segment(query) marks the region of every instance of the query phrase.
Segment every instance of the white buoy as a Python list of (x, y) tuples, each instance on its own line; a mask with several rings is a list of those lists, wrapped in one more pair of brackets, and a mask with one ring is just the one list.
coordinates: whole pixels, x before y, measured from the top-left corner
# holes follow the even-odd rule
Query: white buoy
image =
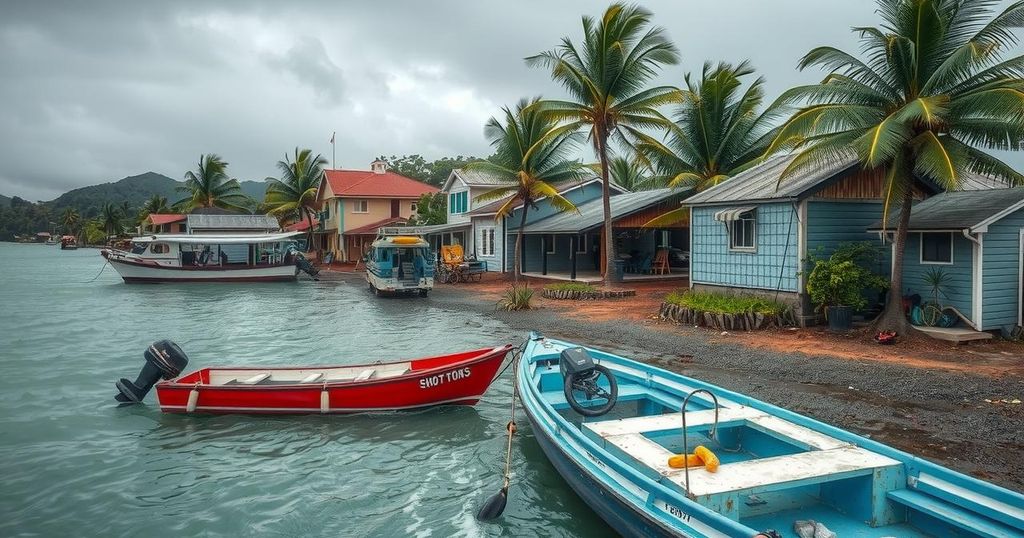
[(190, 391), (187, 403), (186, 411), (190, 413), (195, 411), (197, 407), (199, 395), (199, 392), (196, 388)]
[(329, 395), (328, 391), (324, 390), (321, 393), (320, 404), (321, 402), (321, 413), (328, 413), (330, 408)]

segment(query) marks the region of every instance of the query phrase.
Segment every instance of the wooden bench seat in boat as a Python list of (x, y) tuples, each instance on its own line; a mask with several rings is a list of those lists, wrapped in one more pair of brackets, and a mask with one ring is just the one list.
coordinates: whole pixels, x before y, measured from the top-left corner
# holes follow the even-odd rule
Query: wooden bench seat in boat
[[(681, 406), (682, 400), (663, 393), (654, 394), (642, 387), (635, 385), (623, 385), (618, 388), (617, 402), (624, 402), (647, 398), (653, 399), (657, 403), (669, 409), (677, 409)], [(551, 404), (554, 409), (568, 409), (569, 407), (562, 390), (544, 392), (545, 399)], [(585, 401), (580, 404), (586, 405)], [(678, 413), (675, 415), (678, 420)]]
[(315, 382), (319, 380), (323, 377), (323, 372), (317, 372), (311, 374), (304, 378), (299, 382), (302, 384), (311, 383)]
[(1004, 538), (1024, 536), (1024, 507), (1015, 506), (1000, 500), (981, 495), (973, 491), (930, 475), (922, 472), (918, 477), (913, 477), (908, 480), (908, 488), (888, 492), (888, 499), (955, 526), (989, 538)]

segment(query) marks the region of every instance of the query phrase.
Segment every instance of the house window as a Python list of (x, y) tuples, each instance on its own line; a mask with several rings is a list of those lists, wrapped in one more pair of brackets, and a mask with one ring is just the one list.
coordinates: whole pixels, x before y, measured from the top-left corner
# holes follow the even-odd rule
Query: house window
[(481, 229), (481, 235), (480, 256), (485, 257), (493, 257), (495, 250), (495, 227), (486, 227)]
[(417, 210), (417, 202), (412, 202), (411, 205), (411, 211), (415, 213)]
[(353, 200), (353, 208), (352, 213), (368, 213), (368, 200), (363, 199), (361, 200)]
[(740, 214), (736, 220), (730, 223), (730, 249), (751, 251), (755, 249), (756, 241), (756, 209)]
[(449, 214), (460, 214), (468, 211), (468, 191), (461, 191), (463, 192), (451, 193), (449, 196)]
[(576, 254), (587, 254), (588, 244), (588, 234), (582, 233), (578, 234), (576, 248)]
[(556, 254), (556, 236), (552, 234), (546, 235), (546, 254), (551, 255)]
[(923, 264), (953, 264), (953, 237), (952, 232), (932, 233), (921, 233), (921, 246), (920, 244), (921, 257), (920, 262)]

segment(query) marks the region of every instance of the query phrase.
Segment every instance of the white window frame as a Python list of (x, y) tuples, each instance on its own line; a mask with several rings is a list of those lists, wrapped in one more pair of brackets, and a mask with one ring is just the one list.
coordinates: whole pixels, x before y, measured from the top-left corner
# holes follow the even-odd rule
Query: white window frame
[(577, 233), (577, 239), (576, 254), (588, 254), (588, 250), (590, 234), (588, 233)]
[(411, 211), (415, 213), (417, 210), (418, 205), (416, 201), (412, 201), (410, 205), (411, 207)]
[[(353, 204), (352, 213), (357, 214), (364, 214), (369, 213), (369, 205), (367, 199), (354, 199)], [(362, 207), (362, 209), (359, 208)]]
[[(545, 237), (550, 240), (548, 244), (549, 249), (544, 254), (551, 255), (556, 254), (556, 248), (557, 236), (554, 234), (545, 234)], [(543, 251), (543, 245), (542, 248)]]
[(480, 242), (481, 246), (480, 251), (480, 257), (486, 257), (491, 258), (495, 256), (495, 226), (489, 226), (487, 227), (481, 227), (481, 235)]
[[(756, 252), (757, 238), (757, 208), (748, 212), (752, 217), (748, 219), (742, 218), (742, 214), (734, 221), (728, 223), (727, 229), (728, 235), (728, 243), (730, 251), (746, 253), (752, 253)], [(738, 246), (734, 245), (734, 227), (746, 220), (752, 221), (752, 238), (750, 242), (751, 246)]]
[[(955, 238), (952, 232), (919, 232), (919, 263), (922, 265), (954, 265), (954, 246)], [(924, 259), (924, 238), (926, 234), (948, 234), (950, 239), (950, 248), (949, 261), (928, 261)]]

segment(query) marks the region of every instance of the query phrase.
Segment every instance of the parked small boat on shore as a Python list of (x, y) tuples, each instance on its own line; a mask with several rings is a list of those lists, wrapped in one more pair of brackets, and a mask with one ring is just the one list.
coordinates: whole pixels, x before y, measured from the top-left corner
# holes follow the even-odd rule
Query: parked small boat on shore
[(559, 473), (594, 511), (623, 536), (757, 537), (824, 536), (891, 537), (1024, 537), (1024, 496), (841, 429), (728, 390), (609, 353), (532, 334), (517, 365), (516, 388), (540, 446)]
[(154, 343), (145, 352), (146, 363), (137, 380), (121, 379), (116, 385), (119, 392), (115, 399), (123, 403), (139, 403), (155, 384), (160, 410), (171, 413), (319, 414), (407, 410), (443, 405), (475, 405), (493, 382), (512, 347), (507, 345), (424, 358), (343, 366), (259, 367), (210, 367), (180, 376), (189, 360), (177, 345), (167, 340)]
[(103, 249), (101, 253), (127, 283), (160, 282), (214, 282), (229, 281), (262, 282), (295, 280), (301, 269), (314, 278), (319, 271), (296, 250), (293, 238), (302, 232), (286, 232), (269, 234), (204, 234), (152, 235), (133, 238), (129, 250)]
[(395, 293), (417, 293), (424, 298), (434, 286), (435, 265), (429, 243), (421, 237), (410, 235), (387, 235), (382, 233), (372, 244), (367, 256), (366, 267), (366, 277), (370, 290), (377, 294), (382, 292)]

